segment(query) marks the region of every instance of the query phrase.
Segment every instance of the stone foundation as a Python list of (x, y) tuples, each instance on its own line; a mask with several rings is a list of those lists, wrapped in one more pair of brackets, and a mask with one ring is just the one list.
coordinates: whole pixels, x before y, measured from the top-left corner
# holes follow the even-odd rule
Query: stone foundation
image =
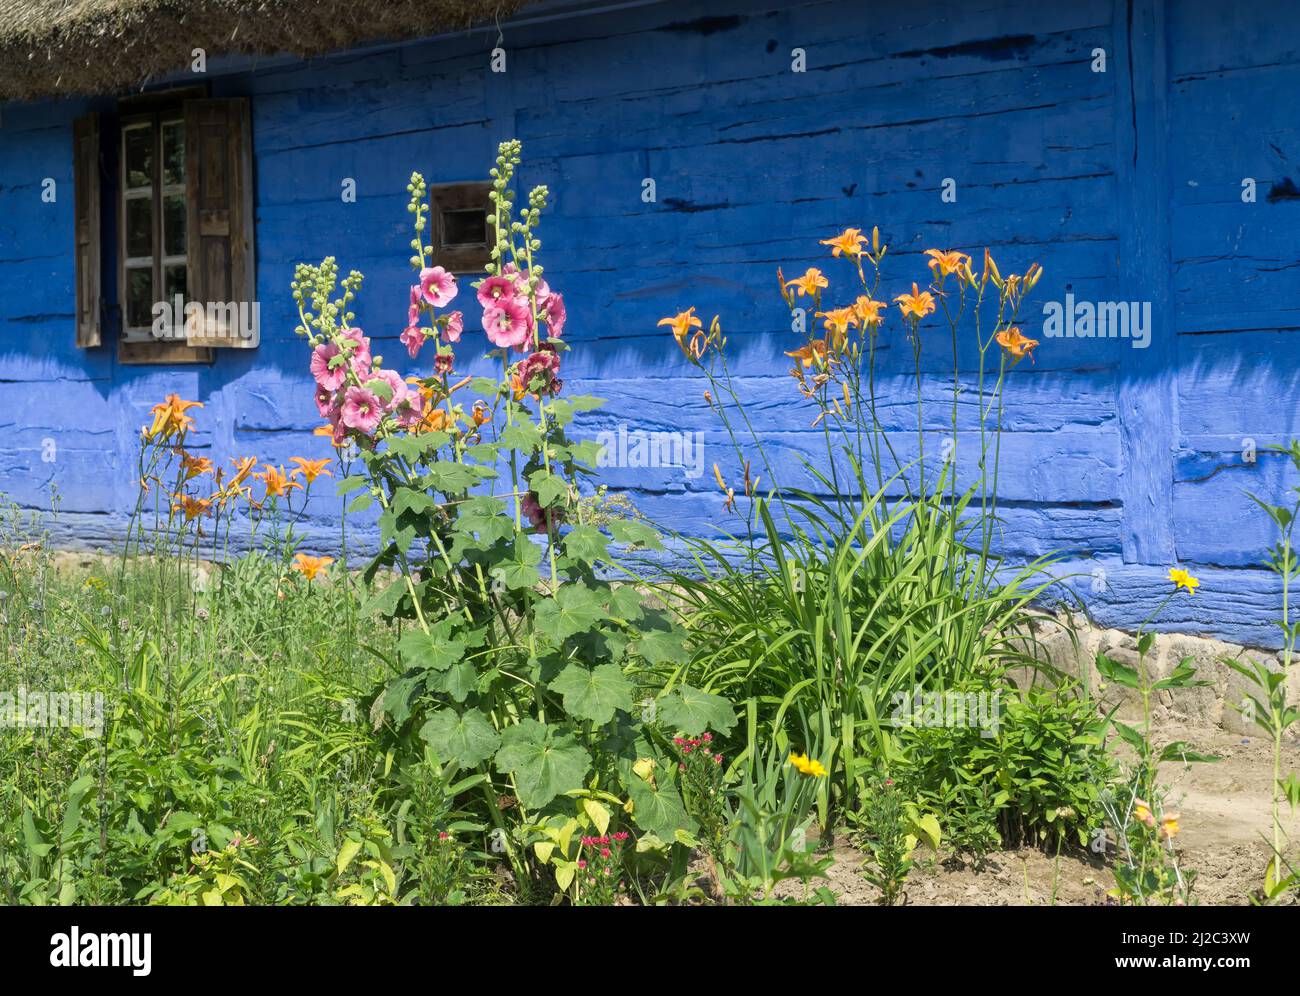
[[(1224, 662), (1230, 660), (1265, 662), (1273, 671), (1283, 670), (1281, 652), (1235, 644), (1211, 638), (1172, 633), (1156, 634), (1147, 656), (1147, 668), (1155, 681), (1168, 675), (1185, 658), (1194, 667), (1196, 678), (1210, 683), (1204, 686), (1158, 691), (1152, 701), (1153, 721), (1220, 729), (1252, 738), (1267, 733), (1240, 712), (1247, 707), (1247, 694), (1263, 698), (1256, 688)], [(1094, 664), (1099, 652), (1128, 667), (1138, 667), (1137, 636), (1121, 630), (1103, 628), (1076, 617), (1067, 622), (1048, 619), (1036, 624), (1036, 656), (1064, 673), (1078, 677), (1107, 708), (1120, 703), (1116, 716), (1126, 720), (1140, 719), (1140, 698), (1134, 690), (1103, 682)], [(1288, 700), (1300, 703), (1300, 652), (1292, 660), (1288, 681)], [(1293, 728), (1290, 734), (1294, 739), (1298, 731)]]

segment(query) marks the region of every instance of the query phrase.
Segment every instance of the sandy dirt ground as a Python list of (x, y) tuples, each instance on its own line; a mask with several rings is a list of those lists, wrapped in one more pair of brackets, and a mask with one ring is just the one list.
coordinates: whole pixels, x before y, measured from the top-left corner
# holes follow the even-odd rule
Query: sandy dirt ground
[[(1180, 810), (1182, 831), (1177, 838), (1182, 868), (1197, 870), (1193, 900), (1202, 905), (1245, 905), (1260, 884), (1269, 858), (1271, 745), (1263, 740), (1215, 731), (1162, 729), (1161, 740), (1185, 739), (1195, 748), (1221, 756), (1218, 762), (1191, 766), (1167, 765), (1162, 768), (1163, 781), (1172, 786), (1170, 798)], [(1030, 848), (990, 854), (982, 871), (941, 856), (921, 861), (908, 880), (906, 904), (920, 906), (1105, 905), (1115, 881), (1107, 863), (1088, 854), (1052, 855)], [(858, 874), (863, 856), (845, 840), (837, 838), (833, 850), (836, 859), (828, 883), (842, 906), (876, 903), (879, 893)], [(1283, 772), (1300, 768), (1300, 745), (1290, 744), (1284, 748)], [(1300, 840), (1300, 821), (1288, 819), (1291, 840)]]

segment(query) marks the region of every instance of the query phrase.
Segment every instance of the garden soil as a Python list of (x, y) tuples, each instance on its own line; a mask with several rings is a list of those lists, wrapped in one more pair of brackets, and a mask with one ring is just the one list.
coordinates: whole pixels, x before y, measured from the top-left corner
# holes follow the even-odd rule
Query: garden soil
[[(1165, 728), (1160, 729), (1160, 740), (1186, 739), (1195, 749), (1219, 755), (1219, 762), (1191, 765), (1172, 764), (1161, 767), (1162, 781), (1171, 786), (1170, 800), (1181, 813), (1178, 843), (1182, 868), (1196, 870), (1194, 898), (1200, 905), (1245, 905), (1260, 886), (1270, 855), (1270, 820), (1269, 789), (1272, 767), (1271, 745), (1267, 741), (1218, 731)], [(1103, 905), (1113, 902), (1106, 894), (1115, 881), (1107, 863), (1085, 852), (1056, 855), (1030, 847), (992, 853), (981, 870), (954, 859), (922, 859), (908, 880), (906, 904), (920, 906)], [(857, 873), (864, 857), (845, 839), (837, 838), (832, 849), (837, 863), (830, 869), (830, 885), (841, 905), (875, 904), (880, 894)], [(1300, 744), (1284, 746), (1283, 771), (1300, 768)], [(1293, 840), (1300, 831), (1300, 821), (1290, 818), (1288, 830)], [(784, 893), (797, 894), (798, 885)]]

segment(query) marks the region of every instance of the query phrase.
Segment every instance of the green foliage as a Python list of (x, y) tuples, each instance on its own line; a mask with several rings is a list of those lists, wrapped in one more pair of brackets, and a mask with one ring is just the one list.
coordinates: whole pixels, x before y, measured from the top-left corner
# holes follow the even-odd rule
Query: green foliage
[(970, 725), (909, 728), (899, 734), (894, 774), (924, 811), (936, 814), (953, 849), (968, 852), (978, 861), (998, 845), (1017, 846), (1024, 842), (1056, 851), (1062, 846), (1086, 847), (1092, 843), (1104, 820), (1099, 793), (1116, 776), (1115, 766), (1105, 746), (1106, 721), (1076, 685), (1067, 683), (1051, 689), (1034, 686), (1022, 692), (1003, 690), (996, 701), (998, 722), (989, 728)]

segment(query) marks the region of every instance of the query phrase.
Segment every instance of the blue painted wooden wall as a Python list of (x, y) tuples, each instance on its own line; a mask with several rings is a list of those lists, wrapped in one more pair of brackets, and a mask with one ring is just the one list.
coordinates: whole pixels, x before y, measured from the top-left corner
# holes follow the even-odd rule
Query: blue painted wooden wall
[[(292, 455), (328, 456), (326, 441), (308, 435), (318, 423), (287, 287), (295, 262), (331, 254), (368, 275), (358, 319), (393, 366), (409, 366), (398, 342), (409, 282), (405, 183), (413, 168), (435, 183), (483, 178), (498, 140), (518, 136), (526, 149), (524, 184), (549, 183), (555, 199), (543, 229), (548, 276), (569, 302), (567, 385), (611, 399), (592, 426), (705, 431), (707, 462), (734, 463), (693, 379), (655, 320), (689, 305), (723, 317), (742, 384), (755, 402), (768, 444), (789, 469), (818, 443), (786, 372), (789, 318), (774, 291), (777, 264), (789, 274), (824, 259), (816, 242), (845, 226), (880, 227), (891, 252), (891, 294), (926, 276), (925, 248), (992, 249), (1005, 271), (1044, 264), (1030, 316), (1047, 300), (1151, 301), (1155, 329), (1147, 350), (1116, 339), (1050, 339), (1009, 378), (1009, 431), (1003, 445), (1004, 550), (1021, 556), (1063, 550), (1075, 585), (1100, 623), (1135, 628), (1167, 591), (1166, 568), (1178, 562), (1203, 578), (1199, 594), (1178, 599), (1159, 617), (1162, 627), (1272, 645), (1279, 590), (1260, 564), (1275, 534), (1242, 492), (1272, 494), (1297, 483), (1277, 457), (1242, 458), (1246, 439), (1259, 447), (1295, 436), (1300, 368), (1300, 137), (1295, 105), (1300, 63), (1284, 0), (1255, 3), (995, 0), (977, 7), (930, 0), (786, 3), (723, 0), (705, 5), (643, 4), (581, 18), (506, 26), (507, 73), (487, 71), (496, 32), (370, 49), (305, 63), (282, 59), (211, 63), (213, 94), (252, 97), (262, 346), (252, 354), (222, 354), (212, 367), (119, 367), (110, 348), (78, 352), (73, 335), (71, 121), (106, 98), (0, 107), (0, 490), (25, 506), (48, 507), (51, 484), (61, 497), (55, 535), (65, 543), (109, 544), (132, 503), (134, 442), (148, 406), (170, 391), (205, 401), (197, 443), (218, 460), (247, 453), (278, 462)], [(609, 469), (606, 476), (648, 515), (701, 534), (726, 521), (710, 475), (688, 480), (679, 470)], [(904, 386), (912, 358), (895, 319), (885, 360), (889, 425), (905, 434), (915, 415)], [(306, 524), (309, 548), (336, 535), (338, 501), (322, 494)], [(938, 334), (926, 340), (924, 362), (939, 400), (952, 353)], [(936, 451), (949, 417), (939, 402), (930, 407)], [(57, 202), (41, 202), (43, 178), (58, 181)], [(343, 179), (357, 180), (357, 203), (340, 199)], [(792, 73), (792, 48), (806, 51), (807, 72)], [(657, 202), (641, 201), (644, 178), (657, 181)], [(956, 181), (956, 203), (940, 199), (944, 178)], [(1242, 201), (1243, 179), (1257, 181), (1257, 201)], [(1095, 49), (1106, 50), (1106, 72), (1094, 72)]]

